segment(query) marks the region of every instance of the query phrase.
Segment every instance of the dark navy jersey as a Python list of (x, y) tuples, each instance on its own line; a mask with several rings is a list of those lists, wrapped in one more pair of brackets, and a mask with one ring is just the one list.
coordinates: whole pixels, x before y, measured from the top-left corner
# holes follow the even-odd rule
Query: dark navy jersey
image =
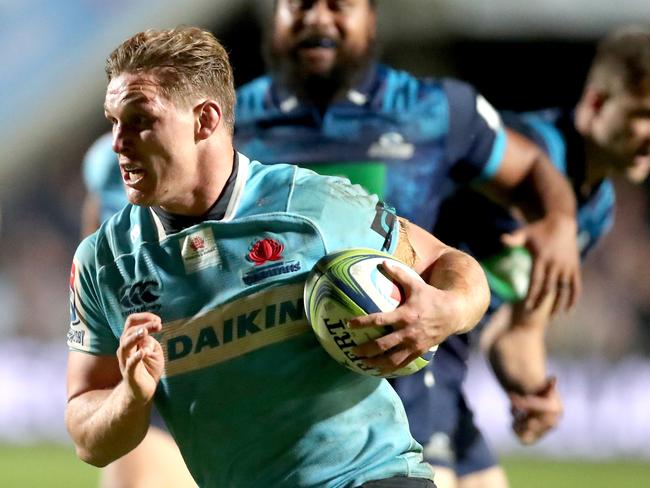
[(615, 194), (612, 182), (608, 179), (603, 179), (587, 193), (580, 191), (585, 181), (586, 161), (582, 136), (575, 129), (573, 111), (557, 109), (548, 109), (540, 111), (517, 114), (504, 112), (503, 116), (506, 124), (535, 141), (547, 154), (557, 169), (566, 175), (574, 190), (578, 206), (577, 218), (578, 222), (578, 242), (582, 259), (600, 239), (611, 230), (614, 220)]
[[(521, 113), (505, 112), (501, 114), (505, 125), (526, 136), (542, 148), (556, 168), (568, 178), (574, 190), (578, 205), (578, 242), (582, 258), (613, 226), (615, 197), (612, 181), (603, 179), (586, 194), (581, 191), (585, 178), (585, 164), (584, 143), (573, 124), (573, 112), (556, 109), (547, 109), (542, 111)], [(438, 222), (435, 228), (436, 234), (445, 242), (465, 250), (479, 259), (487, 258), (501, 251), (500, 236), (515, 229), (520, 225), (506, 210), (470, 189), (464, 187), (444, 201)]]
[(477, 180), (489, 180), (499, 168), (505, 150), (505, 134), (499, 115), (470, 85), (454, 80), (420, 79), (380, 64), (370, 69), (363, 81), (347, 93), (345, 98), (328, 106), (324, 113), (312, 106), (303, 103), (268, 76), (257, 79), (238, 89), (235, 142), (239, 150), (266, 164), (286, 162), (308, 167), (323, 174), (344, 175), (382, 197), (389, 204), (396, 207), (398, 214), (429, 230), (433, 228), (444, 192), (451, 184), (464, 185)]
[(324, 174), (344, 175), (382, 198), (397, 209), (399, 214), (427, 229), (432, 230), (442, 196), (443, 184), (448, 177), (460, 184), (481, 179), (489, 179), (497, 171), (504, 153), (505, 135), (499, 116), (484, 98), (468, 85), (459, 81), (420, 79), (382, 65), (376, 65), (369, 70), (364, 79), (341, 100), (332, 104), (323, 112), (317, 108), (303, 103), (266, 75), (238, 89), (235, 141), (238, 149), (267, 164), (286, 162), (308, 167)]
[[(541, 111), (521, 113), (505, 112), (501, 114), (504, 124), (529, 138), (545, 151), (556, 168), (568, 178), (574, 190), (578, 204), (578, 243), (583, 259), (599, 239), (609, 231), (613, 225), (615, 198), (612, 182), (606, 178), (598, 184), (586, 195), (579, 190), (584, 184), (586, 166), (583, 140), (574, 127), (572, 111), (557, 109), (547, 109)], [(501, 235), (515, 230), (520, 224), (507, 211), (478, 193), (465, 188), (458, 191), (443, 202), (438, 222), (434, 232), (440, 239), (473, 255), (481, 261), (502, 251)], [(457, 336), (449, 339), (438, 351), (434, 364), (437, 379), (448, 378), (458, 381), (465, 376), (465, 361), (469, 354), (469, 336)], [(493, 288), (490, 309), (481, 324), (485, 324), (491, 313), (503, 304), (503, 300)], [(473, 333), (480, 332), (480, 325)]]

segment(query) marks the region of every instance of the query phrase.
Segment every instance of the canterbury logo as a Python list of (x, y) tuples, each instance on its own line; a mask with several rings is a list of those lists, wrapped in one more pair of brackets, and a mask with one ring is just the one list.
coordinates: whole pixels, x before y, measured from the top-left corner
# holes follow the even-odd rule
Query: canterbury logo
[(142, 281), (129, 286), (124, 286), (120, 292), (120, 304), (127, 309), (149, 305), (155, 302), (160, 298), (155, 289), (159, 286), (155, 281)]

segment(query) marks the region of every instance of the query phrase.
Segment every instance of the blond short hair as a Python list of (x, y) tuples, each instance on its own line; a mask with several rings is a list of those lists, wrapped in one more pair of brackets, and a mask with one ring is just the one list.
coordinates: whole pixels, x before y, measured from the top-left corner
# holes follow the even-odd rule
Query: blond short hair
[(175, 103), (188, 105), (201, 97), (213, 98), (220, 104), (224, 121), (232, 134), (234, 127), (234, 112), (236, 100), (233, 75), (227, 52), (213, 34), (201, 28), (181, 26), (172, 29), (160, 30), (151, 29), (138, 33), (121, 43), (107, 58), (105, 68), (109, 81), (123, 73), (151, 72), (159, 78), (161, 88), (165, 96)]

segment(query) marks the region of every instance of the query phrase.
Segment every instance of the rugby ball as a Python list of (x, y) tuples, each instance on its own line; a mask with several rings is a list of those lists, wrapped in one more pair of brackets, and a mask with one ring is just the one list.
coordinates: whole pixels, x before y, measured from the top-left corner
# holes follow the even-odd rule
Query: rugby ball
[(350, 329), (346, 323), (349, 319), (377, 312), (385, 312), (393, 310), (405, 300), (404, 293), (398, 284), (390, 278), (383, 268), (382, 263), (387, 260), (394, 263), (421, 280), (420, 276), (413, 270), (390, 254), (372, 249), (352, 248), (329, 254), (319, 260), (308, 275), (304, 292), (304, 303), (306, 315), (318, 340), (327, 353), (342, 365), (359, 374), (389, 378), (409, 375), (418, 371), (429, 363), (437, 346), (424, 356), (418, 357), (402, 368), (387, 375), (382, 375), (378, 370), (367, 365), (351, 351), (354, 347), (392, 332), (392, 327)]

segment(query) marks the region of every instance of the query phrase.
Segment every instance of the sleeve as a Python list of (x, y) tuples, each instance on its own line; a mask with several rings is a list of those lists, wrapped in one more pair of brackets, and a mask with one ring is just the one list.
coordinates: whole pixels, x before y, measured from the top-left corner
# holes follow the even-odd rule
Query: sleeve
[(504, 156), (506, 144), (506, 133), (498, 112), (493, 108), (491, 104), (470, 85), (456, 80), (443, 80), (443, 86), (449, 105), (449, 127), (447, 151), (449, 160), (452, 164), (451, 173), (454, 180), (461, 182), (469, 182), (475, 180), (489, 180), (497, 172)]
[(501, 113), (504, 124), (508, 127), (522, 134), (530, 139), (542, 149), (548, 156), (550, 160), (557, 170), (566, 175), (567, 171), (566, 164), (566, 143), (560, 131), (551, 123), (543, 118), (540, 114), (531, 112), (525, 113), (518, 113), (510, 111), (505, 111)]
[(114, 354), (117, 349), (119, 341), (114, 335), (110, 327), (101, 300), (97, 280), (96, 266), (94, 255), (97, 232), (84, 240), (78, 248), (73, 259), (70, 274), (70, 324), (67, 336), (67, 344), (70, 350), (98, 354)]
[(102, 136), (95, 141), (88, 150), (85, 155), (82, 162), (82, 172), (84, 182), (89, 192), (97, 194), (101, 193), (104, 189), (112, 183), (112, 171), (116, 163), (116, 156), (112, 149), (112, 137), (110, 133)]
[(354, 185), (346, 178), (319, 175), (309, 170), (298, 168), (296, 183), (306, 203), (312, 202), (311, 214), (322, 236), (327, 252), (332, 252), (349, 247), (364, 247), (380, 250), (394, 254), (399, 240), (399, 223), (394, 209), (380, 200), (376, 195), (367, 193), (360, 185)]

